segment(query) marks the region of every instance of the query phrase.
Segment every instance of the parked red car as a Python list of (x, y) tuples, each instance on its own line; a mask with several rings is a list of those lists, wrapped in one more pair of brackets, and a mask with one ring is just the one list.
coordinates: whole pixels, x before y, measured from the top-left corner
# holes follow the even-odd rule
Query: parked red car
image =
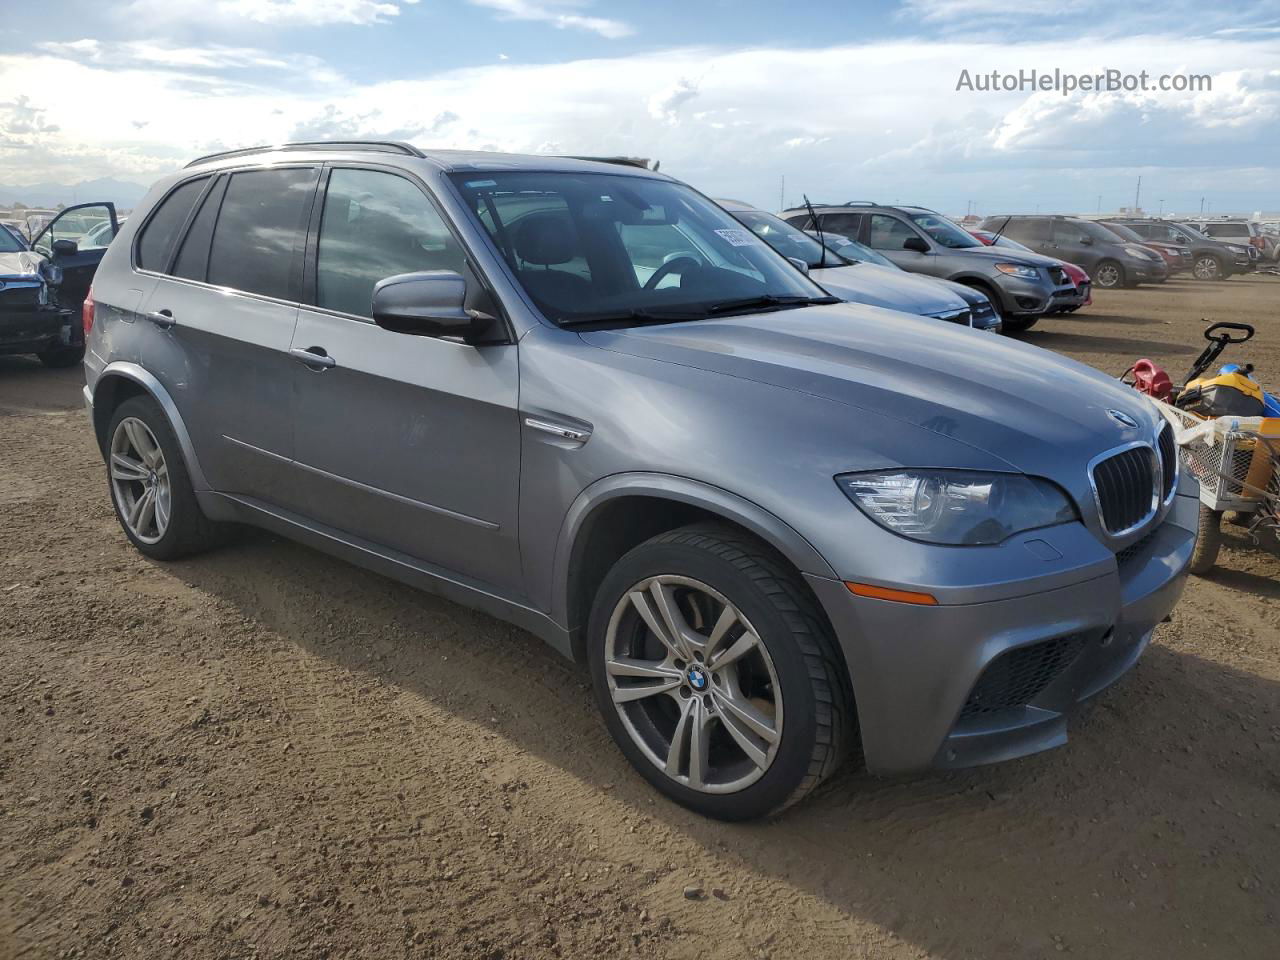
[[(1076, 286), (1078, 297), (1062, 304), (1058, 309), (1050, 312), (1060, 312), (1069, 313), (1092, 303), (1091, 290), (1091, 280), (1087, 272), (1081, 267), (1075, 264), (1059, 260), (1064, 271)], [(1003, 247), (1030, 252), (1024, 245), (1005, 236), (982, 230), (968, 230), (969, 233), (986, 245)]]
[(1177, 272), (1190, 271), (1194, 260), (1190, 247), (1162, 241), (1149, 240), (1143, 237), (1124, 224), (1107, 221), (1095, 221), (1125, 242), (1136, 244), (1159, 254), (1165, 260), (1170, 276)]

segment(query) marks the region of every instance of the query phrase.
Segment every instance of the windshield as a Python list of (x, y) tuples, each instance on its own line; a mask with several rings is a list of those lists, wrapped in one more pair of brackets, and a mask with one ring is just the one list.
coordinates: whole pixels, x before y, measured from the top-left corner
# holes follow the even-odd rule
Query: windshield
[(811, 236), (773, 215), (760, 211), (737, 211), (732, 215), (778, 252), (787, 257), (805, 261), (810, 268), (834, 267), (847, 265), (848, 252), (834, 253), (835, 244), (829, 244), (827, 249)]
[(832, 301), (827, 294), (720, 207), (682, 184), (633, 176), (568, 172), (504, 172), (482, 175), (472, 171), (452, 175), (453, 182), (530, 297), (548, 318), (557, 323), (634, 320), (683, 320), (723, 314), (736, 308), (747, 311)]
[(1109, 222), (1104, 225), (1106, 229), (1112, 232), (1124, 240), (1130, 242), (1143, 243), (1147, 242), (1143, 238), (1130, 228), (1122, 224)]
[(1030, 248), (1011, 238), (1005, 235), (1001, 234), (994, 238), (991, 246), (1013, 249), (1027, 253), (1035, 253)]
[(942, 246), (954, 249), (967, 248), (982, 246), (981, 242), (957, 225), (940, 214), (930, 213), (908, 213), (910, 219), (936, 242)]
[(0, 253), (6, 253), (19, 252), (26, 249), (25, 245), (15, 237), (8, 226), (0, 226)]
[(1210, 240), (1211, 238), (1197, 228), (1188, 224), (1175, 224), (1175, 228), (1194, 240)]

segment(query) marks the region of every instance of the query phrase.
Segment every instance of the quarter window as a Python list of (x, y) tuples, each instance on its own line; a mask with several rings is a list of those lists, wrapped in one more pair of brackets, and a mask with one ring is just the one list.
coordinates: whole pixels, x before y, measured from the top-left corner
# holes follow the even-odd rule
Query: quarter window
[(467, 276), (470, 297), (480, 292), (467, 267), (463, 250), (443, 220), (419, 188), (401, 176), (376, 171), (353, 169), (334, 169), (330, 176), (321, 222), (316, 272), (316, 294), (319, 307), (370, 318), (373, 287), (381, 280), (394, 275), (422, 271), (447, 270)]
[(279, 299), (298, 299), (293, 279), (296, 252), (301, 249), (315, 176), (315, 168), (286, 168), (240, 172), (231, 176), (213, 235), (208, 264), (208, 282)]
[(140, 268), (160, 272), (167, 270), (170, 255), (177, 237), (207, 182), (206, 176), (182, 184), (170, 193), (160, 204), (141, 231), (137, 247), (137, 264)]

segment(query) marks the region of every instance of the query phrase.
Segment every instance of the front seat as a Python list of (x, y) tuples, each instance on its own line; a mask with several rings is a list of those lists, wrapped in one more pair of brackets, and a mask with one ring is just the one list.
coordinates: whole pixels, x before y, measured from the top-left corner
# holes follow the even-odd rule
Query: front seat
[(520, 263), (519, 277), (536, 301), (563, 312), (581, 312), (594, 293), (592, 284), (582, 276), (562, 270), (553, 270), (553, 266), (567, 263), (581, 256), (577, 233), (568, 215), (564, 213), (544, 212), (529, 215), (520, 221), (514, 232), (514, 251)]

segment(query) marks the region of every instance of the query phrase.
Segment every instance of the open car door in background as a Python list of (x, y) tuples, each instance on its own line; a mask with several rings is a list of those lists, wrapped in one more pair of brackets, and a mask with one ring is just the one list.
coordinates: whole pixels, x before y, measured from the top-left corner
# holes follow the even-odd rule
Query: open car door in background
[[(63, 280), (56, 293), (59, 304), (74, 311), (78, 311), (92, 282), (93, 276), (111, 240), (118, 231), (118, 221), (114, 204), (109, 202), (90, 202), (70, 206), (58, 213), (32, 240), (31, 248), (62, 269)], [(76, 245), (74, 252), (57, 241), (70, 241)]]

